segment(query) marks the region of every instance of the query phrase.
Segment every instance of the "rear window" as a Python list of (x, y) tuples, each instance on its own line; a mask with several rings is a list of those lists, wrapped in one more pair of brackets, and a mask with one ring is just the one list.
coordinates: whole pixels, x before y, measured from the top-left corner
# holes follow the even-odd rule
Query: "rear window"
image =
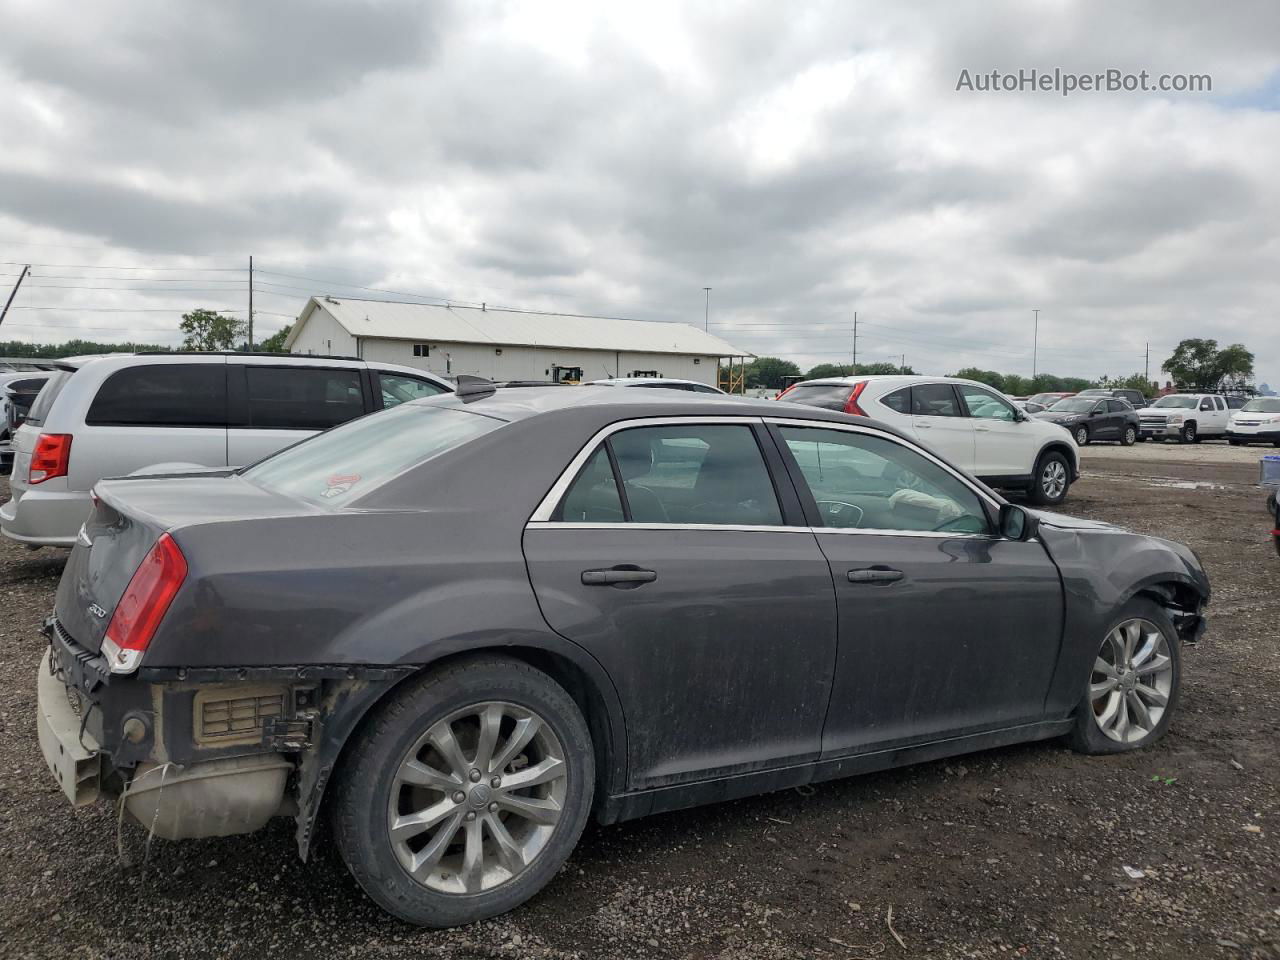
[(101, 385), (84, 420), (89, 425), (108, 425), (225, 427), (227, 419), (226, 366), (221, 363), (201, 364), (145, 364), (120, 370), (110, 375)]
[(504, 421), (467, 412), (414, 403), (403, 405), (356, 422), (348, 423), (288, 448), (240, 472), (244, 478), (267, 489), (319, 505), (327, 509), (337, 509), (366, 494), (402, 472), (504, 425)]
[(359, 370), (346, 368), (285, 368), (258, 366), (245, 366), (250, 426), (264, 428), (322, 430), (361, 416), (366, 412)]
[(26, 423), (36, 426), (42, 425), (57, 396), (73, 375), (71, 371), (56, 371), (50, 376), (37, 396), (26, 417)]
[(852, 392), (852, 386), (848, 384), (798, 384), (779, 399), (826, 409), (842, 411)]

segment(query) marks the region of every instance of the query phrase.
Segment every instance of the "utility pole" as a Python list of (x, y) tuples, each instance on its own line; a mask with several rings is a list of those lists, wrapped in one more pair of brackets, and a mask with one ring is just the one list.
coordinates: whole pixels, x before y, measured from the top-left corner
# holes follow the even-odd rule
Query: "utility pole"
[(253, 322), (254, 318), (253, 295), (254, 291), (253, 278), (253, 256), (249, 255), (249, 262), (248, 312), (248, 326), (247, 339), (249, 352), (253, 352)]
[(706, 301), (704, 317), (704, 330), (709, 331), (709, 296), (712, 289), (711, 287), (703, 287), (706, 297)]
[(19, 288), (30, 270), (30, 264), (24, 266), (4, 306), (3, 310), (0, 310), (0, 323), (2, 323), (12, 303), (15, 298)]
[(1145, 351), (1144, 374), (1144, 378), (1150, 385), (1149, 364), (1149, 342), (1147, 342)]
[(901, 358), (901, 371), (905, 376), (907, 368), (905, 362), (905, 352)]
[(1033, 309), (1034, 318), (1033, 337), (1033, 362), (1032, 379), (1034, 382), (1037, 372), (1037, 359), (1038, 337), (1038, 321), (1039, 309)]
[(852, 366), (851, 375), (857, 375), (857, 341), (858, 337), (857, 328), (858, 322), (857, 311), (854, 311), (853, 318), (853, 333), (852, 356)]

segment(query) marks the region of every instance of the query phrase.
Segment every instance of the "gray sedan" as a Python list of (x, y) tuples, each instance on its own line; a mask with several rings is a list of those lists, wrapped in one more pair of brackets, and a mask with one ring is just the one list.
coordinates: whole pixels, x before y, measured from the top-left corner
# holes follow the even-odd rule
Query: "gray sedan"
[(1086, 754), (1142, 748), (1164, 734), (1178, 700), (1181, 644), (1199, 638), (1210, 587), (1195, 554), (1179, 544), (1013, 506), (913, 441), (873, 421), (811, 407), (653, 390), (499, 389), (464, 378), (457, 394), (413, 402), (336, 428), (238, 472), (104, 481), (62, 577), (38, 681), (40, 747), (69, 801), (81, 805), (110, 794), (153, 833), (175, 840), (252, 832), (276, 815), (293, 816), (301, 856), (328, 834), (369, 897), (405, 921), (437, 927), (465, 923), (507, 911), (541, 890), (570, 855), (589, 816), (605, 823), (1022, 741), (1061, 737)]

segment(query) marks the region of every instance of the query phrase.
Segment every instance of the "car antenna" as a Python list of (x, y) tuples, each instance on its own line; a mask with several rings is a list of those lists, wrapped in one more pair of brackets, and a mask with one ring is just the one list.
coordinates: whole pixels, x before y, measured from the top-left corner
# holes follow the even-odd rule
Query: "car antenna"
[(456, 377), (455, 396), (464, 402), (468, 402), (495, 394), (497, 388), (493, 381), (480, 377), (469, 375), (461, 374)]

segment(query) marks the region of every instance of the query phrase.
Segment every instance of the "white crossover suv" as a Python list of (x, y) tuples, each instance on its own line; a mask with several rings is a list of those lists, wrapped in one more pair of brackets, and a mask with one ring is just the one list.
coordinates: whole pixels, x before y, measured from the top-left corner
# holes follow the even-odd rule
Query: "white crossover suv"
[(1033, 502), (1046, 506), (1062, 503), (1071, 483), (1079, 477), (1079, 458), (1072, 437), (1062, 426), (1030, 417), (1001, 394), (982, 383), (954, 378), (895, 375), (818, 379), (795, 384), (779, 396), (779, 400), (844, 411), (883, 422), (933, 448), (939, 455), (994, 487), (1026, 492)]

